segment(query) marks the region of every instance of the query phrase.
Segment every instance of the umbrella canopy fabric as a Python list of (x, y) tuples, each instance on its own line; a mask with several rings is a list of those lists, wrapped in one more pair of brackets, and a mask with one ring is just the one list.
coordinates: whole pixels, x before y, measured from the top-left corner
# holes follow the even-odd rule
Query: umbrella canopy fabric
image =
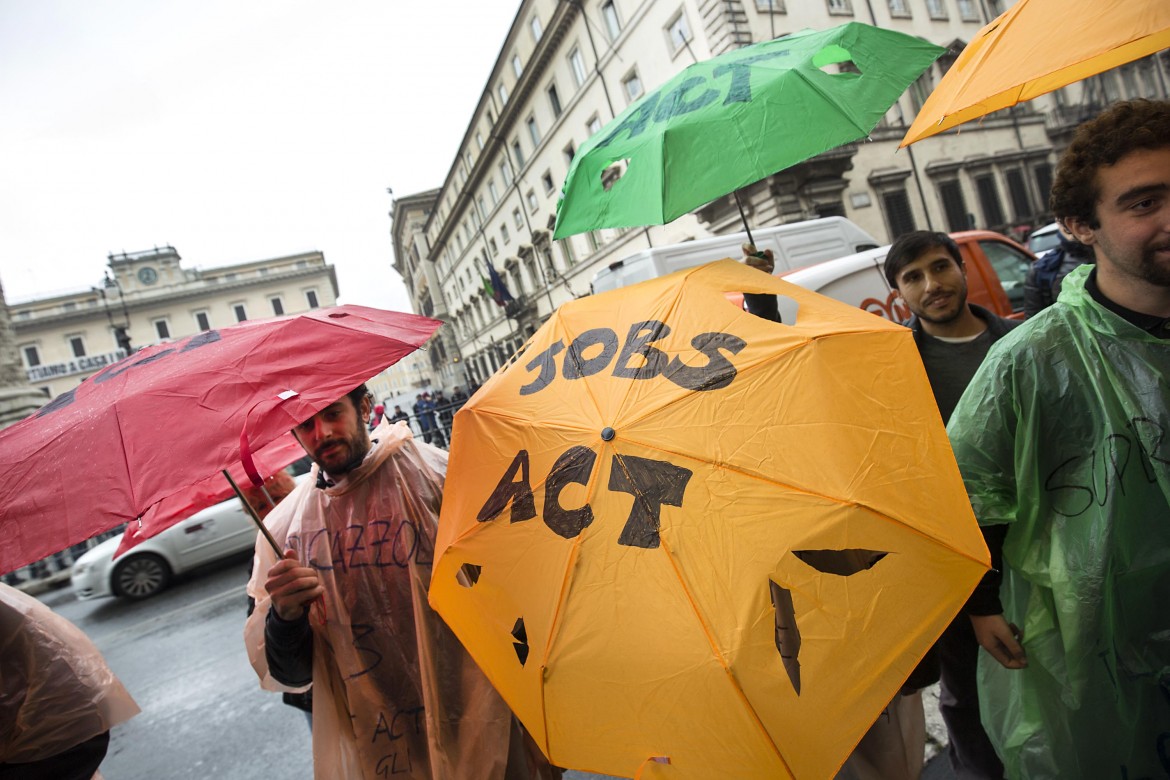
[[(509, 366), (494, 375), (457, 414), (429, 598), (555, 765), (631, 777), (645, 764), (681, 777), (829, 777), (839, 767), (970, 593), (989, 561), (910, 332), (892, 323), (727, 260), (562, 305)], [(795, 323), (783, 325), (756, 318), (726, 301), (726, 291), (784, 294), (799, 306)]]
[(903, 147), (994, 111), (1007, 108), (1104, 71), (1170, 47), (1170, 3), (1165, 0), (1021, 0), (981, 30), (959, 56), (927, 100), (901, 142)]
[[(572, 162), (559, 198), (554, 238), (600, 228), (663, 224), (713, 199), (838, 146), (866, 137), (898, 97), (944, 50), (915, 37), (853, 22), (824, 32), (808, 31), (742, 48), (687, 67), (660, 88), (642, 97), (583, 144)], [(847, 62), (853, 65), (847, 72), (839, 72)]]
[(424, 317), (347, 305), (276, 319), (250, 322), (143, 349), (100, 371), (20, 423), (0, 432), (0, 469), (6, 476), (0, 487), (0, 571), (9, 571), (142, 515), (156, 503), (192, 483), (206, 479), (240, 461), (242, 438), (255, 451), (423, 344), (442, 323)]
[[(224, 501), (235, 494), (230, 482), (220, 473), (188, 485), (152, 506), (136, 521), (127, 526), (114, 556), (116, 558), (128, 550), (205, 508)], [(266, 479), (307, 454), (290, 432), (281, 436), (252, 455), (254, 469), (261, 479)], [(228, 469), (233, 481), (240, 486), (251, 485), (243, 463), (237, 462)]]

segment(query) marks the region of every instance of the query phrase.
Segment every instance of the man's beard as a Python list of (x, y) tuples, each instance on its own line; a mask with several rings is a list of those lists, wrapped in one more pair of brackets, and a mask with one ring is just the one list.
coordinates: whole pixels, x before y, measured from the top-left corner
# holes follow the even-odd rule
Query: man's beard
[[(349, 473), (361, 465), (370, 448), (370, 442), (368, 438), (355, 440), (345, 440), (328, 442), (318, 449), (318, 452), (314, 454), (313, 459), (321, 469), (332, 477), (338, 477)], [(321, 454), (322, 450), (338, 444), (346, 448), (349, 453), (349, 458), (340, 465), (332, 467), (326, 464), (325, 459)]]

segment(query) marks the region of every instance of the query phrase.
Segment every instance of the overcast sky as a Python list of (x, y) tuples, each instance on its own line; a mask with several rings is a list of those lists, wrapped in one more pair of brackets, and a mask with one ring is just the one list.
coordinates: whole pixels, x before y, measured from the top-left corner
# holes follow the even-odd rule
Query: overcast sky
[(291, 0), (0, 0), (0, 277), (9, 301), (89, 287), (100, 281), (110, 252), (136, 251), (170, 243), (188, 266), (205, 268), (319, 249), (337, 269), (342, 302), (396, 309), (410, 308), (404, 287), (392, 269), (388, 186), (401, 196), (441, 186), (520, 0), (470, 0), (454, 3), (402, 0), (321, 2)]

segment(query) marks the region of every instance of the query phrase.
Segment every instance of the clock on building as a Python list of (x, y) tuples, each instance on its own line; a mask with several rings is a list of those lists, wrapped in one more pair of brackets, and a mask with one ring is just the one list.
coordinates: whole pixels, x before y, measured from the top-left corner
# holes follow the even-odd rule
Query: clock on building
[(147, 285), (156, 283), (158, 275), (155, 269), (148, 266), (138, 269), (137, 276), (140, 282)]

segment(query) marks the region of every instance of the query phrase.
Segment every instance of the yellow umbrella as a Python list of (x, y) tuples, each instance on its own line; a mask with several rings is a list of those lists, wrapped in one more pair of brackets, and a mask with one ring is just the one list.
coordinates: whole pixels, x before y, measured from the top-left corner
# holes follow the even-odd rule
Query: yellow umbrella
[[(831, 777), (956, 612), (988, 566), (986, 552), (909, 330), (727, 260), (562, 305), (511, 364), (492, 377), (456, 416), (429, 598), (552, 761), (561, 766), (625, 776), (649, 772), (665, 777)], [(736, 308), (723, 296), (728, 291), (783, 293), (799, 306), (794, 324), (770, 323)]]
[(1170, 47), (1170, 0), (1021, 0), (981, 30), (960, 55), (928, 99), (900, 144), (905, 146), (955, 126)]

